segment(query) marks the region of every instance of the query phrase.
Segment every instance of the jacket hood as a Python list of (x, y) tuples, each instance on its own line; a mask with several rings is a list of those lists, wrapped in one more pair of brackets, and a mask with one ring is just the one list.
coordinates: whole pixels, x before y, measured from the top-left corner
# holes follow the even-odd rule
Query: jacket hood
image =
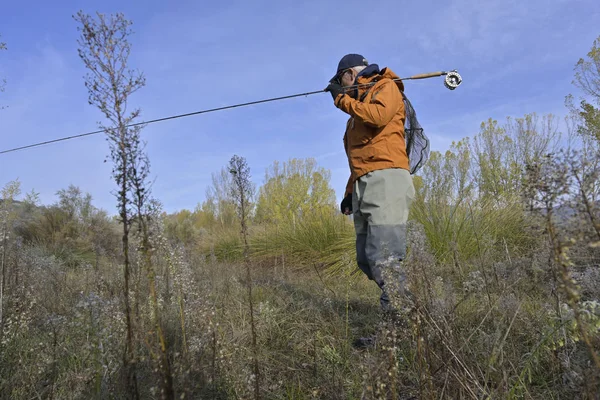
[[(357, 76), (355, 84), (373, 83), (385, 78), (394, 79), (399, 79), (399, 76), (390, 69), (391, 68), (385, 67), (380, 70), (378, 64), (371, 64), (362, 71)], [(394, 81), (398, 87), (400, 91), (404, 92), (404, 86), (402, 80)], [(368, 89), (361, 88), (361, 92)]]

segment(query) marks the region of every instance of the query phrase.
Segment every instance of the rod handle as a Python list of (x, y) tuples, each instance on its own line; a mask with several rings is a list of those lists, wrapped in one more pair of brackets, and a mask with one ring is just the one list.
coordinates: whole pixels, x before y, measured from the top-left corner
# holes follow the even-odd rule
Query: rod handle
[(436, 72), (426, 73), (420, 74), (409, 77), (408, 79), (422, 79), (440, 76), (445, 74), (445, 72), (439, 71), (440, 72)]

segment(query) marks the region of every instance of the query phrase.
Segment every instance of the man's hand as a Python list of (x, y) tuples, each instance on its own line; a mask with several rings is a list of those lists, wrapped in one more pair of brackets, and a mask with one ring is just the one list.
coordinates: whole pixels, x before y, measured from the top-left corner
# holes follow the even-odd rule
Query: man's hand
[(335, 82), (331, 82), (327, 87), (325, 90), (326, 92), (330, 92), (334, 101), (337, 98), (339, 94), (343, 94), (344, 92), (343, 88), (340, 84)]
[(342, 201), (340, 205), (341, 212), (346, 215), (350, 215), (352, 212), (352, 193), (349, 193)]

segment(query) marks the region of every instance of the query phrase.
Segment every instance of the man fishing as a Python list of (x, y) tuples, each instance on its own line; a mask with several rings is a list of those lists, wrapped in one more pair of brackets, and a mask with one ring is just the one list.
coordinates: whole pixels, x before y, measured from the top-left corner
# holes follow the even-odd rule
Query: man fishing
[[(335, 75), (326, 89), (332, 96), (336, 107), (349, 115), (343, 140), (350, 168), (350, 173), (340, 210), (347, 215), (353, 214), (356, 236), (357, 265), (370, 280), (374, 280), (381, 289), (380, 303), (384, 314), (394, 310), (390, 302), (390, 293), (399, 294), (403, 299), (408, 292), (405, 286), (406, 277), (402, 267), (402, 262), (406, 255), (406, 226), (410, 207), (415, 195), (406, 147), (404, 125), (406, 117), (403, 96), (404, 85), (397, 75), (388, 68), (379, 69), (378, 64), (369, 64), (363, 56), (356, 54), (348, 54), (341, 59)], [(398, 276), (392, 282), (384, 279), (384, 271), (394, 271), (393, 276)]]

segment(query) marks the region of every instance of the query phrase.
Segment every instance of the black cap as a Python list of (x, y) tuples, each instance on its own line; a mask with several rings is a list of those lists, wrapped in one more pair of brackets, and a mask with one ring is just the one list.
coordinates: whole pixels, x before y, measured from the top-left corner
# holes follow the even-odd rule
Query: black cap
[(336, 74), (332, 77), (332, 81), (336, 79), (341, 71), (354, 67), (359, 66), (369, 66), (368, 61), (362, 55), (356, 54), (347, 54), (339, 62)]

